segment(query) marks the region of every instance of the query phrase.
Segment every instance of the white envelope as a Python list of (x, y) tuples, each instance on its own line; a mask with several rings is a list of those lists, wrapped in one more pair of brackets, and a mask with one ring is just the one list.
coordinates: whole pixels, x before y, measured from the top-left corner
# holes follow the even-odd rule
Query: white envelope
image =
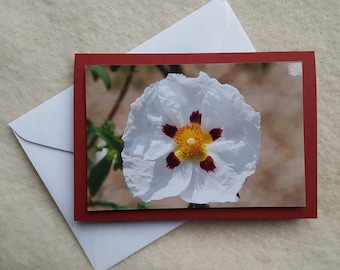
[[(9, 124), (19, 142), (47, 188), (79, 242), (94, 269), (107, 269), (145, 246), (183, 223), (183, 221), (149, 222), (91, 223), (77, 222), (73, 221), (73, 87), (70, 87), (56, 96), (15, 120)], [(169, 53), (182, 52), (226, 52), (255, 51), (253, 47), (228, 3), (221, 0), (213, 0), (204, 6), (133, 50), (129, 53), (148, 53), (165, 52)]]

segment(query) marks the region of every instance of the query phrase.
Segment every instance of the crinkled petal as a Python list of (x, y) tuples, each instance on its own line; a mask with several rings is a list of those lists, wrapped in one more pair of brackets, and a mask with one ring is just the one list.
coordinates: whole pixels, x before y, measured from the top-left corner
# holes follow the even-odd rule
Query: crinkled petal
[(189, 186), (181, 195), (182, 199), (191, 203), (199, 203), (199, 204), (215, 202), (237, 202), (238, 200), (237, 194), (241, 188), (246, 178), (254, 173), (256, 168), (257, 158), (252, 148), (248, 145), (241, 141), (228, 141), (220, 140), (207, 145), (207, 150), (209, 154), (213, 159), (216, 167), (215, 171), (207, 173), (203, 170), (197, 169), (193, 170), (192, 178)]
[(164, 172), (164, 165), (163, 160), (157, 160), (160, 162), (155, 164), (155, 172), (150, 190), (150, 192), (146, 193), (147, 197), (145, 198), (141, 197), (142, 199), (147, 200), (157, 200), (162, 199), (167, 197), (171, 197), (180, 195), (188, 186), (190, 182), (191, 177), (193, 168), (192, 163), (188, 162), (181, 162), (181, 164), (173, 170), (167, 169), (167, 173)]
[(122, 152), (123, 166), (123, 172), (125, 179), (127, 185), (134, 196), (138, 196), (145, 193), (150, 187), (150, 178), (152, 180), (155, 163), (155, 161), (141, 159), (139, 156), (135, 156), (125, 152)]
[(214, 128), (222, 128), (223, 132), (221, 138), (228, 141), (233, 141), (237, 142), (241, 141), (253, 148), (256, 156), (258, 159), (260, 144), (260, 113), (256, 112), (251, 106), (244, 102), (244, 98), (237, 89), (229, 85), (221, 85), (221, 89), (217, 88), (214, 88), (206, 94), (202, 104), (202, 129), (209, 131)]
[(145, 160), (154, 160), (159, 158), (172, 151), (174, 151), (173, 150), (175, 146), (173, 142), (169, 142), (165, 143), (164, 141), (166, 140), (162, 139), (164, 140), (151, 140), (151, 142), (148, 148), (145, 150), (144, 157)]
[(189, 118), (193, 111), (200, 109), (202, 105), (202, 100), (211, 87), (215, 84), (214, 80), (209, 78), (207, 74), (201, 72), (197, 78), (188, 78), (181, 74), (169, 74), (166, 80), (159, 81), (159, 88), (158, 95), (161, 107), (164, 108), (164, 113), (173, 121), (169, 123), (180, 127), (189, 123)]
[(134, 196), (141, 198), (143, 201), (147, 202), (153, 200), (157, 200), (168, 197), (178, 196), (182, 191), (186, 189), (190, 181), (192, 173), (192, 164), (187, 162), (183, 162), (175, 169), (171, 170), (166, 167), (165, 156), (153, 161), (147, 160), (143, 160), (138, 157), (122, 153), (124, 170), (123, 171), (127, 185)]
[(233, 173), (238, 174), (246, 175), (246, 177), (251, 175), (255, 172), (257, 161), (258, 163), (258, 157), (252, 146), (242, 141), (225, 141), (221, 140), (221, 141), (211, 143), (207, 147), (207, 151), (212, 155), (216, 157), (223, 162), (223, 167), (229, 167)]
[(163, 109), (160, 107), (157, 92), (151, 86), (145, 90), (144, 94), (135, 101), (131, 106), (131, 110), (128, 118), (127, 125), (122, 138), (124, 142), (124, 148), (123, 152), (128, 153), (132, 155), (139, 156), (143, 159), (148, 160), (154, 160), (172, 150), (174, 144), (172, 139), (166, 137), (162, 131), (162, 126), (164, 122), (169, 120), (164, 114)]
[(184, 200), (190, 203), (205, 204), (216, 202), (220, 203), (229, 202), (237, 202), (238, 200), (237, 194), (240, 190), (242, 186), (248, 175), (248, 170), (241, 173), (235, 172), (231, 166), (226, 165), (226, 163), (220, 159), (218, 155), (211, 154), (212, 157), (216, 166), (215, 172), (207, 172), (196, 167), (194, 168), (190, 184), (185, 191), (182, 192), (180, 196)]

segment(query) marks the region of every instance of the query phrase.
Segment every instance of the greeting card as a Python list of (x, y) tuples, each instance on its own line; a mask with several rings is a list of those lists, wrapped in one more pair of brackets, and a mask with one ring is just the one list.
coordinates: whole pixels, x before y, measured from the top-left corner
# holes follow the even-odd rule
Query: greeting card
[(317, 209), (316, 172), (316, 97), (314, 52), (271, 52), (265, 53), (152, 54), (77, 54), (75, 58), (74, 118), (75, 150), (75, 220), (83, 221), (156, 220), (176, 219), (289, 218), (315, 218)]

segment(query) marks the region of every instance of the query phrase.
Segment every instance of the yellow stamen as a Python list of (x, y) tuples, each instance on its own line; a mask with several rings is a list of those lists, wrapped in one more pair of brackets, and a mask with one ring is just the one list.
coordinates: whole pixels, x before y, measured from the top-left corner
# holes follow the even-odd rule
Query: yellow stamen
[(173, 138), (177, 145), (177, 148), (175, 152), (176, 156), (181, 160), (188, 158), (189, 159), (195, 159), (199, 161), (202, 161), (206, 159), (208, 155), (206, 149), (206, 145), (212, 141), (210, 134), (202, 131), (200, 124), (196, 123), (192, 123), (192, 124), (184, 126), (177, 130)]
[(195, 138), (189, 138), (188, 137), (187, 142), (188, 145), (192, 145), (196, 142)]

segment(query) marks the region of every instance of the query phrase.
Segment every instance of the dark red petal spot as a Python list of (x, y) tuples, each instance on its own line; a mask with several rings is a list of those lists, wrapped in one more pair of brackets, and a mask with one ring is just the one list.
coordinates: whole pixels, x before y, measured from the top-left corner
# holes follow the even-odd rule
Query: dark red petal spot
[(173, 169), (179, 165), (181, 161), (178, 158), (175, 154), (176, 153), (173, 152), (169, 153), (169, 154), (166, 159), (167, 167), (167, 168), (172, 169)]
[(208, 156), (205, 160), (201, 161), (200, 164), (201, 169), (205, 170), (206, 172), (210, 172), (211, 170), (213, 173), (216, 168), (216, 166), (215, 166), (213, 158), (210, 156)]
[(163, 124), (165, 125), (162, 125), (162, 129), (163, 133), (170, 137), (171, 138), (173, 138), (175, 134), (177, 131), (177, 127), (167, 124)]
[(223, 132), (224, 131), (220, 128), (213, 128), (215, 129), (211, 129), (209, 133), (210, 134), (213, 141), (214, 141), (221, 137), (221, 136)]
[(192, 123), (196, 123), (201, 124), (201, 118), (202, 114), (198, 111), (200, 110), (198, 110), (193, 112), (192, 113), (190, 116), (190, 122)]

